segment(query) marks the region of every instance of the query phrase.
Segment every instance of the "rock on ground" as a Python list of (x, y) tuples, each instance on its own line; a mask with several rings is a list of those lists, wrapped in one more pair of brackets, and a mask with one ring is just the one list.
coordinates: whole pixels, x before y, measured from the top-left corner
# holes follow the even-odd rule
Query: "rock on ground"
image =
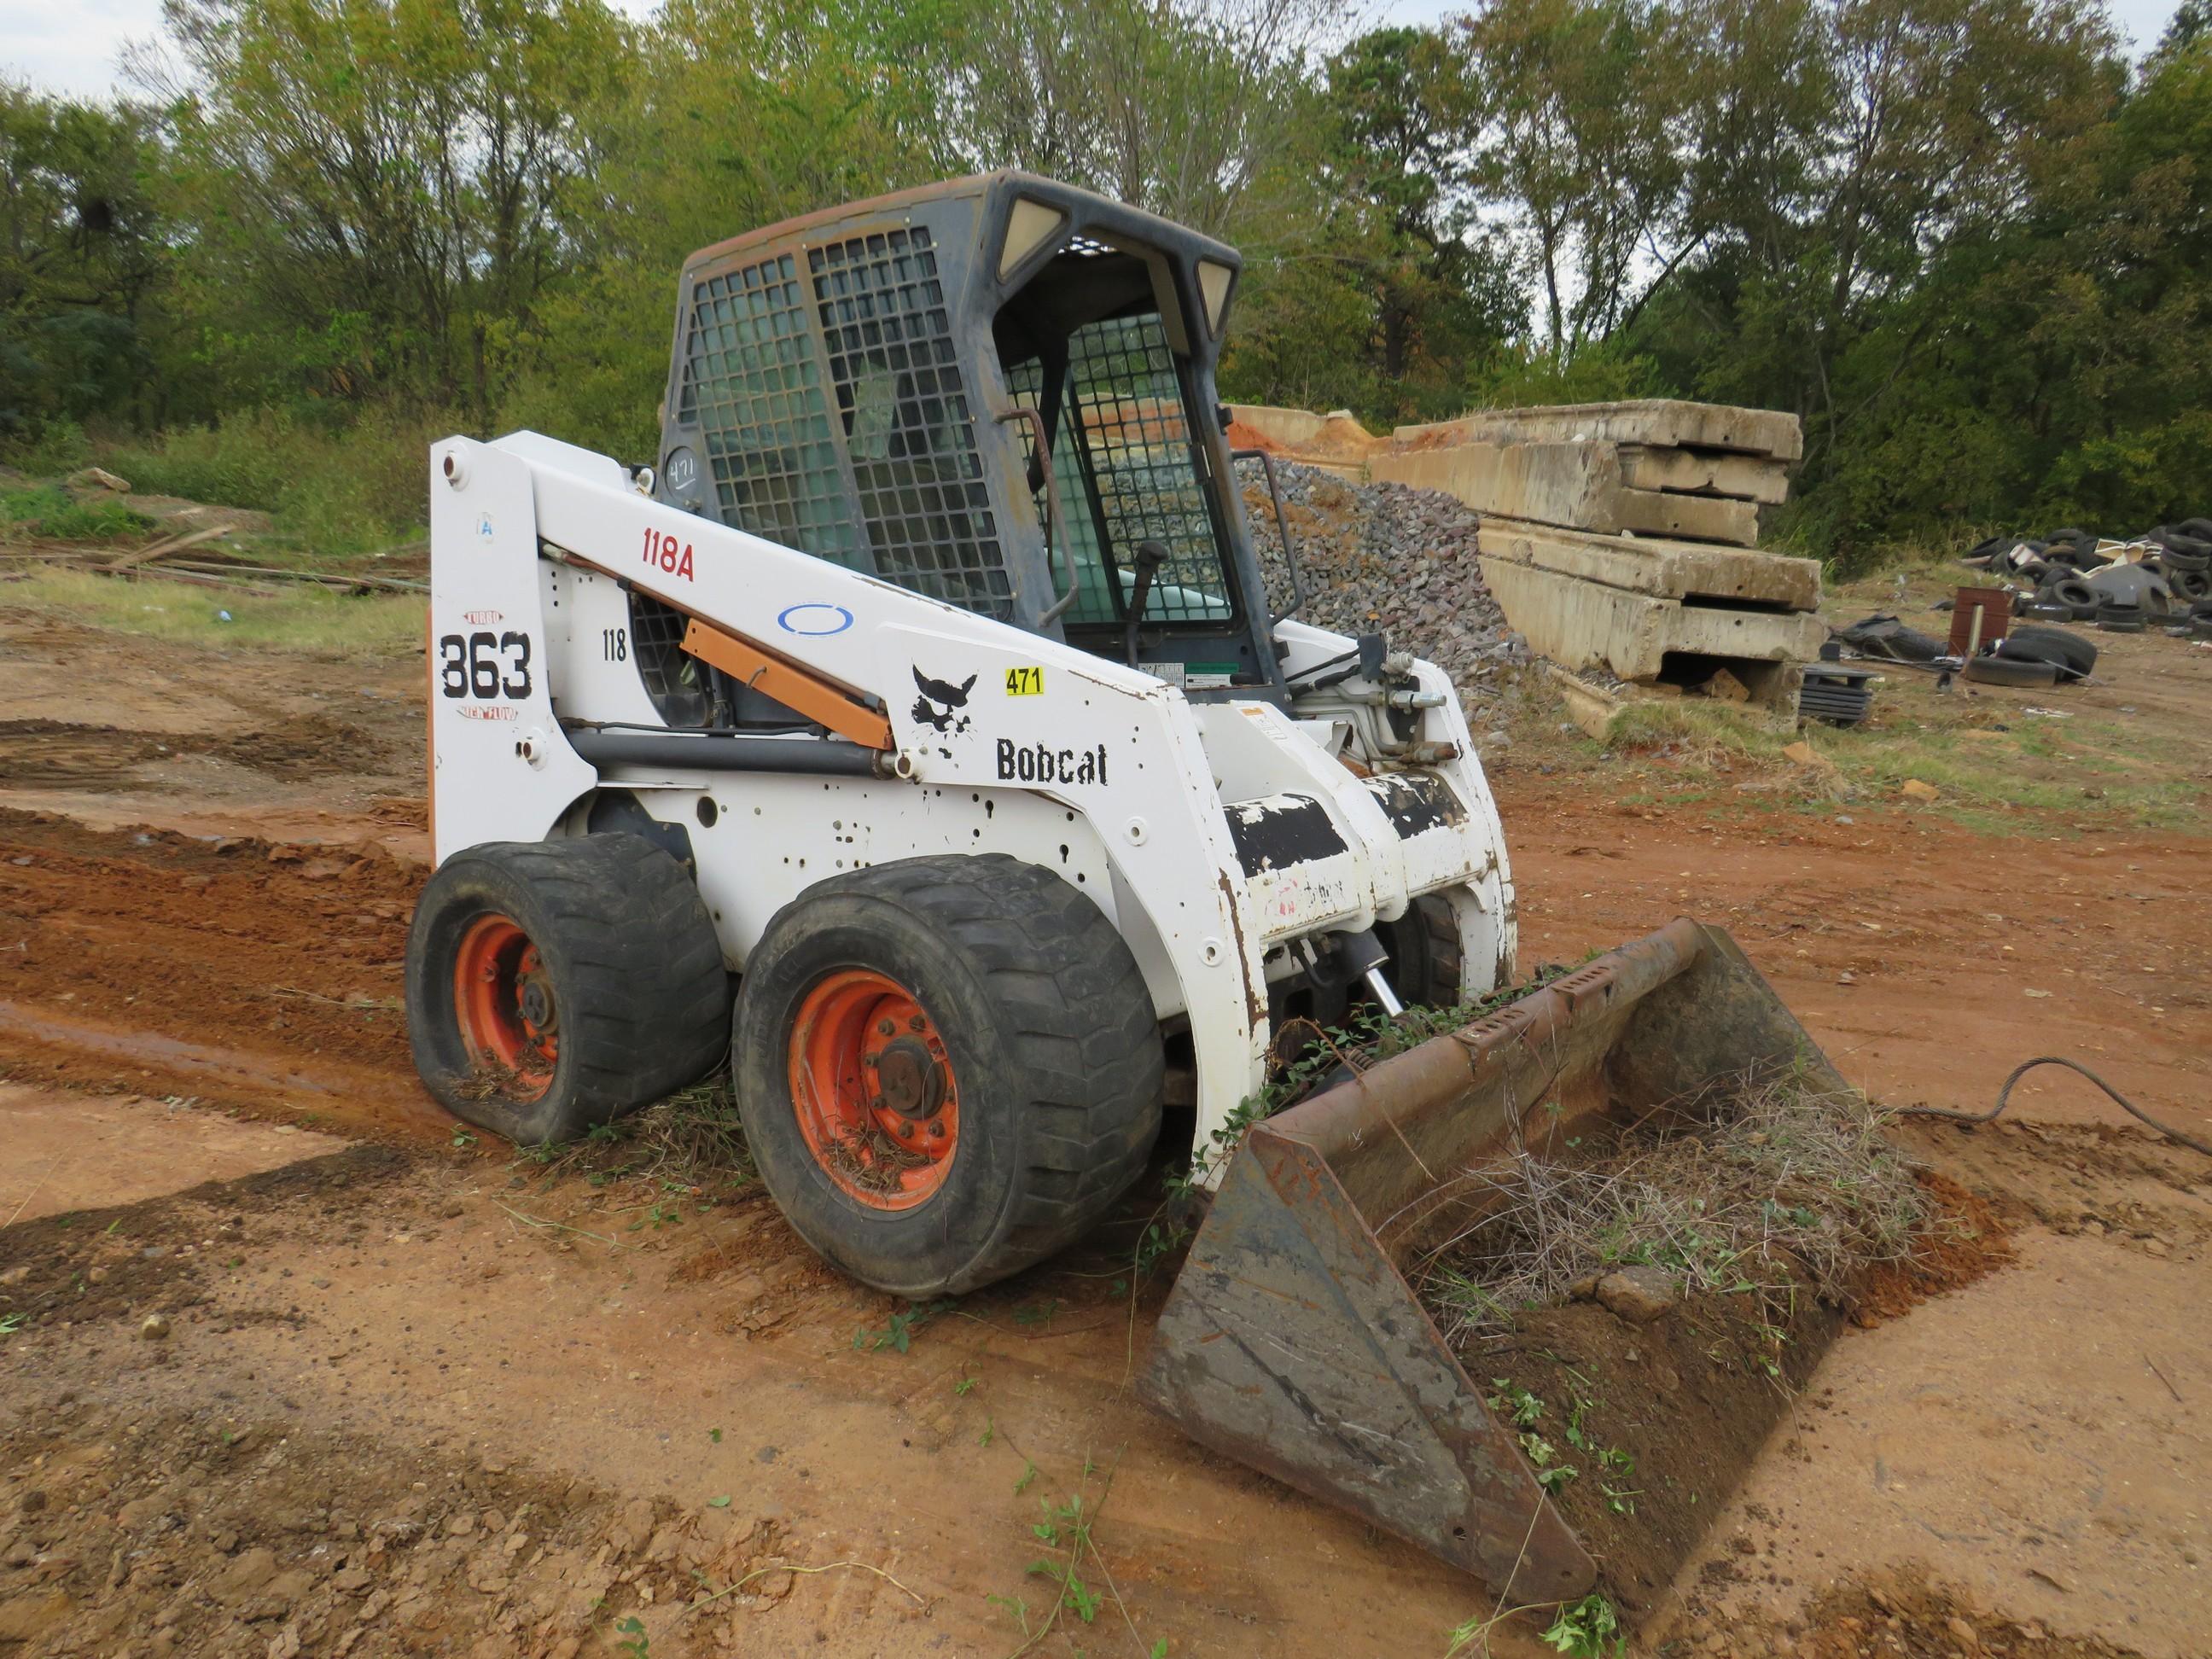
[[(1274, 464), (1296, 557), (1308, 596), (1297, 619), (1349, 635), (1380, 631), (1390, 643), (1442, 666), (1468, 704), (1496, 697), (1501, 678), (1533, 660), (1525, 638), (1510, 629), (1477, 563), (1479, 514), (1448, 494), (1389, 483), (1356, 483), (1279, 457)], [(1290, 592), (1276, 517), (1260, 462), (1238, 462), (1239, 477), (1258, 556), (1274, 605), (1286, 604)]]

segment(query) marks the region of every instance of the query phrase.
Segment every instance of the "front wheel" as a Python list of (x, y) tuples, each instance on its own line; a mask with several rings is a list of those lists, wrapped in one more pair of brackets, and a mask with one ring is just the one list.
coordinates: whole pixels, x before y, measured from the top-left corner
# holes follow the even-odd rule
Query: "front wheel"
[(748, 1140), (763, 1180), (796, 1230), (820, 1253), (874, 1288), (913, 1297), (962, 1293), (1006, 1276), (1057, 1250), (1097, 1221), (1140, 1172), (1160, 1126), (1164, 1057), (1151, 1000), (1129, 949), (1091, 899), (1052, 872), (1002, 854), (905, 859), (834, 877), (811, 888), (775, 915), (746, 963), (734, 1013), (732, 1070)]

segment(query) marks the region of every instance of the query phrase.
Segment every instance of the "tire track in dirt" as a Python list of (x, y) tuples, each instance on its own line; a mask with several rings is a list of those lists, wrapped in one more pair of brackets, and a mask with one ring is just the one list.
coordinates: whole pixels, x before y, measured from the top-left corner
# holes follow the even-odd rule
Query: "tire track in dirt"
[(109, 1091), (188, 1095), (269, 1115), (337, 1126), (368, 1138), (411, 1139), (446, 1133), (447, 1121), (418, 1090), (408, 1056), (403, 1004), (405, 937), (420, 869), (371, 850), (138, 830), (98, 831), (43, 815), (0, 810), (0, 1070), (19, 1080)]

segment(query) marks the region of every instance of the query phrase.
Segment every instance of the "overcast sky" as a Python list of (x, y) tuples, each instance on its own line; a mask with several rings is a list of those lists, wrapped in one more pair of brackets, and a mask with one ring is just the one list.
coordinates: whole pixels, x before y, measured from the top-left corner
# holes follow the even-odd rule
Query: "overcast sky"
[[(118, 60), (125, 43), (159, 33), (161, 0), (0, 0), (0, 76), (29, 82), (42, 90), (76, 95), (103, 94), (118, 88)], [(2174, 10), (2175, 0), (2108, 0), (2121, 33), (2131, 39), (2139, 52), (2154, 44)], [(1465, 0), (1398, 0), (1372, 7), (1377, 21), (1424, 21), (1466, 8)], [(612, 0), (619, 9), (641, 15), (650, 9), (649, 0)]]

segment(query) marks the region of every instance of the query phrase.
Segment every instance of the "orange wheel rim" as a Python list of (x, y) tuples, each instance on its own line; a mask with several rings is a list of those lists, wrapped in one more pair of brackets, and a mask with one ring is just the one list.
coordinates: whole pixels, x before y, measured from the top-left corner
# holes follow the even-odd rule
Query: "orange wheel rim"
[(801, 1003), (789, 1042), (787, 1076), (800, 1133), (821, 1169), (845, 1194), (868, 1207), (887, 1211), (912, 1209), (935, 1194), (949, 1174), (958, 1145), (958, 1100), (954, 1070), (941, 1035), (918, 1001), (896, 981), (872, 970), (844, 969), (814, 984)]
[(558, 1008), (538, 949), (520, 927), (506, 915), (488, 913), (471, 922), (461, 938), (454, 964), (454, 997), (457, 1025), (471, 1062), (496, 1079), (499, 1092), (518, 1099), (536, 1099), (550, 1089), (558, 1054)]

